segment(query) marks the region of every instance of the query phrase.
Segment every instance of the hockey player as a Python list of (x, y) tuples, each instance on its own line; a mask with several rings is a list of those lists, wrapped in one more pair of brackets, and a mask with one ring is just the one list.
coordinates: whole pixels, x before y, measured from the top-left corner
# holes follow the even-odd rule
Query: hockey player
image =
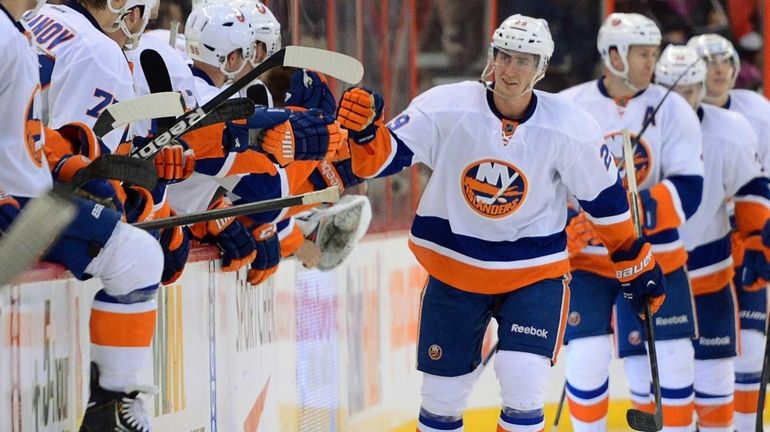
[(382, 121), (383, 99), (362, 88), (350, 89), (343, 94), (338, 113), (339, 122), (350, 131), (353, 171), (361, 177), (387, 176), (420, 161), (433, 170), (412, 225), (409, 246), (430, 276), (422, 296), (417, 368), (423, 372), (422, 399), (418, 427), (420, 431), (463, 431), (463, 412), (479, 371), (481, 343), (490, 318), (498, 320), (499, 351), (495, 358), (495, 370), (501, 386), (502, 404), (497, 431), (536, 431), (544, 428), (543, 406), (549, 370), (559, 352), (569, 304), (569, 267), (564, 230), (567, 210), (561, 201), (570, 188), (610, 249), (614, 267), (632, 308), (640, 313), (646, 301), (656, 311), (664, 299), (662, 276), (648, 243), (634, 237), (625, 191), (597, 123), (580, 107), (563, 97), (533, 90), (533, 86), (544, 76), (554, 46), (546, 21), (515, 14), (505, 20), (493, 33), (488, 65), (481, 79), (492, 82), (468, 82), (436, 87), (417, 97), (406, 110), (385, 126)]
[[(138, 397), (145, 389), (137, 376), (149, 354), (155, 325), (155, 297), (162, 269), (162, 254), (157, 242), (146, 232), (120, 222), (120, 214), (93, 202), (77, 199), (78, 215), (44, 258), (62, 264), (79, 279), (99, 276), (104, 287), (96, 293), (91, 312), (91, 360), (98, 370), (98, 376), (94, 372), (88, 407), (84, 415), (81, 431), (119, 430), (147, 432), (151, 430), (151, 418)], [(79, 163), (65, 163), (66, 170), (46, 157), (48, 147), (58, 141), (59, 147), (84, 147), (100, 145), (89, 129), (79, 124), (64, 124), (58, 131), (45, 128), (40, 121), (38, 60), (21, 24), (16, 21), (29, 2), (1, 0), (0, 5), (0, 31), (4, 36), (0, 41), (3, 55), (0, 59), (0, 69), (7, 81), (0, 94), (4, 127), (0, 129), (0, 149), (3, 168), (0, 172), (0, 188), (23, 204), (51, 187), (50, 166), (61, 181), (77, 171)], [(0, 212), (7, 216), (14, 205), (14, 200), (6, 196), (0, 204)], [(74, 28), (68, 28), (72, 37), (79, 36)]]
[[(742, 265), (744, 261), (743, 233), (738, 230), (734, 232), (732, 239), (734, 265), (736, 269), (734, 281), (739, 305), (741, 349), (735, 363), (735, 429), (740, 432), (754, 431), (764, 351), (767, 314), (767, 300), (766, 287), (762, 285), (756, 289), (746, 289), (746, 285), (753, 285), (754, 275), (747, 274), (748, 278), (744, 283)], [(743, 115), (747, 119), (758, 139), (758, 158), (767, 175), (770, 169), (770, 102), (758, 93), (747, 90), (733, 89), (740, 67), (740, 59), (731, 42), (715, 33), (693, 37), (688, 43), (706, 60), (708, 67), (705, 103), (715, 105)], [(756, 260), (757, 254), (748, 251), (749, 256)], [(736, 211), (739, 204), (736, 199)]]
[[(343, 139), (334, 118), (333, 96), (331, 110), (324, 112), (306, 104), (307, 110), (271, 109), (262, 105), (243, 127), (229, 124), (222, 136), (221, 145), (216, 138), (205, 138), (207, 149), (198, 152), (202, 156), (192, 180), (213, 191), (222, 185), (236, 204), (245, 203), (309, 191), (305, 186), (308, 176), (314, 172), (320, 160), (334, 153)], [(195, 8), (188, 19), (185, 32), (188, 45), (188, 53), (193, 60), (197, 78), (196, 88), (199, 94), (213, 94), (219, 91), (215, 84), (228, 79), (223, 70), (240, 69), (239, 75), (245, 73), (266, 55), (280, 47), (276, 33), (277, 23), (264, 5), (257, 2), (241, 2), (236, 4), (205, 3)], [(258, 255), (249, 272), (249, 282), (260, 283), (277, 269), (278, 257), (292, 254), (302, 243), (302, 233), (292, 220), (282, 220), (291, 214), (284, 210), (256, 215), (240, 219), (253, 231), (257, 243)], [(182, 184), (171, 188), (171, 205), (189, 206), (194, 200), (180, 200), (187, 192)], [(247, 38), (224, 38), (223, 34), (232, 31), (245, 33), (251, 30), (257, 43), (247, 47), (238, 42)], [(250, 130), (261, 129), (259, 148), (251, 143)], [(292, 149), (292, 157), (288, 159), (284, 153), (287, 136)], [(230, 67), (231, 58), (249, 60)], [(198, 194), (198, 200), (212, 194)], [(260, 255), (271, 258), (265, 263)], [(238, 21), (238, 16), (243, 16), (243, 22)], [(211, 182), (212, 176), (219, 181)]]
[[(697, 117), (690, 106), (676, 93), (669, 94), (653, 119), (653, 112), (664, 96), (666, 89), (651, 83), (662, 35), (653, 21), (641, 15), (614, 13), (606, 18), (598, 34), (597, 45), (604, 61), (605, 71), (603, 78), (570, 88), (562, 93), (586, 109), (601, 126), (613, 157), (622, 161), (622, 130), (639, 131), (646, 120), (651, 122), (644, 135), (635, 145), (634, 162), (640, 193), (644, 233), (666, 278), (666, 301), (654, 319), (656, 342), (662, 392), (664, 431), (689, 430), (693, 412), (693, 347), (690, 339), (695, 336), (695, 318), (690, 287), (684, 267), (688, 256), (675, 229), (694, 214), (701, 200), (703, 168), (701, 160), (701, 134)], [(574, 428), (577, 432), (605, 430), (608, 405), (608, 369), (611, 356), (610, 336), (614, 329), (619, 356), (623, 358), (633, 403), (639, 409), (652, 409), (649, 364), (645, 350), (643, 325), (621, 299), (607, 250), (600, 245), (591, 244), (571, 257), (573, 294), (565, 340), (568, 344), (566, 372), (568, 401)], [(612, 322), (613, 305), (616, 309), (614, 326)]]
[[(693, 342), (695, 351), (695, 403), (700, 431), (733, 432), (733, 406), (734, 376), (733, 359), (737, 354), (738, 338), (737, 301), (732, 283), (733, 271), (730, 242), (730, 224), (727, 201), (735, 201), (737, 229), (744, 237), (759, 236), (770, 215), (770, 189), (756, 158), (756, 136), (746, 119), (739, 114), (701, 103), (706, 91), (706, 64), (692, 47), (669, 46), (663, 53), (656, 69), (656, 82), (671, 87), (679, 76), (683, 75), (674, 90), (684, 97), (697, 112), (703, 133), (704, 179), (704, 194), (703, 201), (694, 215), (679, 229), (688, 252), (688, 272), (695, 297), (699, 337)], [(768, 265), (766, 260), (754, 261), (746, 264), (754, 271), (759, 272)], [(764, 247), (758, 238), (750, 241), (752, 248), (764, 258)]]

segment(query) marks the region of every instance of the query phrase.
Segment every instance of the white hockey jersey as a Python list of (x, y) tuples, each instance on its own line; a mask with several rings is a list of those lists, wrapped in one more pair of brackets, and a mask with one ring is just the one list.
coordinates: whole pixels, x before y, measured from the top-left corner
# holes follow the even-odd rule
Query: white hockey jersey
[[(81, 122), (92, 127), (98, 117), (106, 107), (116, 102), (135, 97), (129, 64), (120, 47), (104, 33), (94, 19), (80, 4), (75, 3), (70, 6), (46, 5), (27, 24), (33, 35), (32, 39), (42, 53), (40, 57), (40, 79), (43, 89), (43, 120), (48, 127), (55, 129), (71, 122)], [(126, 131), (119, 128), (103, 137), (103, 142), (111, 151), (115, 151)]]
[(735, 89), (730, 91), (730, 96), (727, 104), (724, 108), (737, 112), (743, 115), (751, 125), (758, 139), (757, 143), (758, 157), (763, 168), (766, 173), (770, 173), (770, 101), (760, 94), (749, 90)]
[(699, 109), (703, 139), (703, 154), (705, 170), (703, 199), (696, 213), (679, 228), (680, 234), (688, 252), (688, 271), (694, 295), (705, 294), (721, 289), (733, 278), (733, 261), (731, 255), (730, 233), (731, 229), (728, 215), (727, 202), (735, 196), (739, 189), (755, 178), (762, 176), (761, 168), (755, 157), (755, 151), (757, 138), (746, 119), (737, 113), (704, 104)]
[(371, 156), (380, 160), (380, 167), (374, 175), (387, 175), (413, 163), (422, 162), (434, 171), (422, 196), (410, 233), (409, 247), (429, 274), (459, 289), (489, 294), (508, 292), (547, 278), (561, 277), (569, 271), (565, 231), (567, 209), (564, 200), (568, 188), (576, 195), (601, 231), (619, 245), (633, 237), (625, 194), (598, 125), (584, 110), (564, 97), (535, 90), (525, 117), (517, 121), (505, 118), (496, 110), (492, 94), (479, 83), (469, 81), (432, 88), (415, 99), (408, 108), (388, 124), (391, 139), (380, 155)]
[[(701, 185), (703, 172), (701, 134), (697, 116), (687, 102), (676, 93), (670, 93), (635, 149), (634, 162), (639, 190), (649, 189), (652, 197), (657, 202), (656, 229), (650, 232), (645, 229), (645, 235), (649, 240), (664, 273), (669, 273), (683, 266), (688, 258), (676, 229), (693, 214), (700, 201), (700, 190), (691, 191), (690, 184)], [(633, 97), (622, 100), (616, 100), (609, 96), (603, 84), (603, 80), (584, 83), (561, 92), (586, 109), (600, 125), (612, 154), (622, 170), (623, 148), (622, 131), (627, 128), (633, 135), (640, 130), (646, 118), (650, 117), (667, 90), (663, 87), (653, 84)], [(614, 278), (614, 272), (605, 247), (589, 245), (571, 259), (572, 267)]]
[(48, 164), (43, 151), (44, 133), (40, 117), (40, 88), (38, 74), (37, 54), (24, 31), (4, 9), (0, 8), (0, 32), (3, 36), (0, 40), (0, 76), (4, 77), (5, 85), (0, 86), (0, 152), (0, 190), (7, 194), (19, 197), (36, 197), (52, 187), (52, 179)]

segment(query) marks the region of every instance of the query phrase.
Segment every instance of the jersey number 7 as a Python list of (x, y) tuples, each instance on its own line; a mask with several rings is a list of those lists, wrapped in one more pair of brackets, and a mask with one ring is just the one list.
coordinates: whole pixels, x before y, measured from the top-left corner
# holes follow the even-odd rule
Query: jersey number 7
[(99, 102), (94, 106), (86, 111), (86, 114), (97, 119), (102, 112), (102, 111), (110, 105), (118, 102), (112, 94), (102, 89), (96, 88), (93, 96), (99, 99)]

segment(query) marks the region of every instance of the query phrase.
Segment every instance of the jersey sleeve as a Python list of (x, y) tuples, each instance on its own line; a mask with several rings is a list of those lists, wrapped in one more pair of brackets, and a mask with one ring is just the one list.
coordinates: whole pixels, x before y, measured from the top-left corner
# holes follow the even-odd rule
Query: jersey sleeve
[(725, 190), (728, 196), (732, 196), (735, 203), (735, 219), (736, 227), (741, 236), (745, 238), (760, 231), (770, 216), (770, 181), (762, 171), (757, 152), (757, 137), (748, 123), (741, 116), (740, 120), (745, 124), (731, 129), (731, 137), (733, 141), (729, 151), (725, 153), (724, 163), (725, 177)]
[[(672, 93), (665, 115), (661, 120), (662, 133), (661, 164), (662, 180), (648, 189), (640, 192), (643, 201), (655, 200), (654, 227), (645, 226), (645, 235), (651, 235), (680, 226), (695, 213), (702, 199), (703, 185), (702, 134), (698, 118), (692, 108), (677, 94)], [(651, 208), (644, 211), (652, 211)]]
[[(105, 50), (101, 53), (80, 51), (69, 54), (74, 59), (69, 62), (61, 60), (56, 61), (52, 71), (48, 93), (48, 126), (55, 129), (69, 122), (81, 122), (92, 128), (101, 113), (111, 104), (134, 97), (133, 81), (128, 62), (121, 52), (113, 50)], [(120, 128), (105, 135), (103, 141), (109, 150), (114, 152), (127, 133), (124, 129)]]
[(409, 107), (389, 122), (386, 127), (381, 127), (377, 134), (377, 138), (367, 145), (350, 144), (353, 170), (360, 177), (367, 178), (388, 176), (399, 172), (405, 168), (420, 162), (433, 169), (435, 158), (435, 148), (440, 139), (436, 115), (430, 115), (426, 109), (436, 97), (434, 91), (429, 91), (413, 100)]
[(590, 141), (579, 142), (562, 150), (558, 156), (558, 172), (563, 182), (579, 201), (580, 205), (596, 228), (598, 234), (603, 243), (611, 253), (616, 250), (626, 248), (635, 237), (633, 226), (631, 222), (627, 198), (611, 153), (598, 132), (598, 125)]

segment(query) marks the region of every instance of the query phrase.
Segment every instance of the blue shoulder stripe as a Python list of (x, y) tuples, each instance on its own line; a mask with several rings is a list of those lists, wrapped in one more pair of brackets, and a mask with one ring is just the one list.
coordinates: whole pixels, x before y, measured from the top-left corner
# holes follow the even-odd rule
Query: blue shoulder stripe
[(678, 175), (665, 178), (673, 184), (677, 192), (686, 219), (689, 219), (697, 210), (702, 200), (703, 190), (703, 177), (698, 175)]
[(736, 193), (736, 197), (741, 196), (745, 196), (750, 195), (759, 196), (770, 200), (770, 180), (766, 177), (756, 177), (747, 183), (739, 189)]
[(414, 154), (395, 133), (387, 129), (396, 142), (397, 146), (396, 154), (390, 164), (377, 175), (377, 177), (385, 177), (399, 172), (412, 165)]
[(591, 216), (596, 219), (607, 217), (616, 216), (624, 213), (629, 210), (628, 204), (628, 200), (625, 189), (622, 184), (619, 175), (616, 182), (611, 186), (602, 191), (597, 197), (592, 200), (578, 200), (582, 209), (586, 211)]

